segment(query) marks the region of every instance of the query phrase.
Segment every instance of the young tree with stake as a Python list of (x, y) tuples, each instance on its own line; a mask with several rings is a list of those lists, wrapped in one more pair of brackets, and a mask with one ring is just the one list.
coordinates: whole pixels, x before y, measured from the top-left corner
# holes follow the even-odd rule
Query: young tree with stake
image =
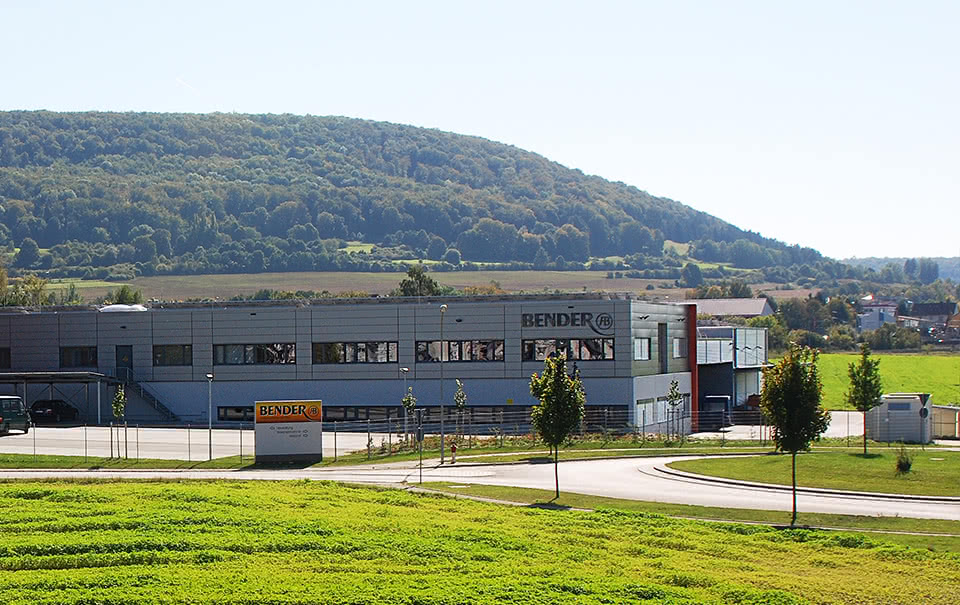
[(531, 414), (532, 424), (540, 438), (551, 447), (554, 454), (556, 497), (559, 497), (558, 460), (558, 449), (576, 428), (584, 417), (586, 397), (578, 370), (571, 377), (565, 370), (566, 359), (565, 355), (546, 358), (543, 374), (533, 374), (530, 383), (531, 394), (541, 402), (533, 408)]
[(829, 425), (830, 419), (829, 413), (821, 407), (822, 385), (817, 366), (818, 354), (816, 350), (792, 343), (785, 356), (774, 365), (764, 370), (764, 383), (761, 395), (761, 408), (773, 427), (773, 440), (778, 450), (792, 454), (792, 484), (793, 506), (791, 525), (795, 525), (797, 517), (796, 494), (796, 457), (798, 452), (809, 449), (810, 443), (819, 438)]
[(850, 389), (845, 395), (845, 400), (856, 409), (862, 412), (864, 429), (863, 442), (863, 454), (867, 455), (867, 425), (866, 414), (874, 407), (880, 404), (883, 391), (882, 380), (879, 373), (879, 359), (870, 359), (870, 346), (866, 343), (861, 343), (861, 355), (858, 361), (851, 362), (848, 367), (848, 373), (850, 380)]

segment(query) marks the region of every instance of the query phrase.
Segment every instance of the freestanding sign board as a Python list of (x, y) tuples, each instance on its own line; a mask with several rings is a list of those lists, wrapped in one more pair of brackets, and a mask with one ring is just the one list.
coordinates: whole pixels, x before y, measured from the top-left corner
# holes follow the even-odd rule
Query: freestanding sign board
[(319, 400), (299, 401), (259, 401), (255, 403), (255, 458), (257, 463), (266, 462), (278, 462), (317, 461), (322, 460), (322, 402)]

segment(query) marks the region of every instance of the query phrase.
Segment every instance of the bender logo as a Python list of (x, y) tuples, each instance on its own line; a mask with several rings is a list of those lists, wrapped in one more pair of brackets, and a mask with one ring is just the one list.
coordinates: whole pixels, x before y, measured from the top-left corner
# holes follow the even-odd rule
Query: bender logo
[(559, 313), (525, 313), (521, 315), (522, 328), (571, 327), (588, 327), (595, 333), (602, 336), (613, 336), (614, 326), (613, 316), (606, 312), (595, 315), (589, 312), (573, 313), (557, 312)]

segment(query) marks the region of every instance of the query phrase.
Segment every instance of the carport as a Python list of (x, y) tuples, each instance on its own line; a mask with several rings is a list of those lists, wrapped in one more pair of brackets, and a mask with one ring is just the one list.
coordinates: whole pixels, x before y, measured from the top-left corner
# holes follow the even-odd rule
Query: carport
[[(90, 385), (96, 385), (95, 404), (96, 408), (95, 419), (97, 424), (102, 424), (102, 399), (103, 387), (122, 384), (119, 379), (101, 373), (80, 371), (56, 371), (52, 372), (8, 372), (0, 373), (0, 385), (12, 385), (12, 394), (21, 396), (28, 409), (32, 403), (28, 399), (28, 387), (39, 384), (46, 389), (48, 399), (63, 399), (78, 409), (89, 424), (93, 420), (91, 416)], [(82, 406), (78, 403), (82, 395)], [(34, 401), (41, 398), (34, 396)]]

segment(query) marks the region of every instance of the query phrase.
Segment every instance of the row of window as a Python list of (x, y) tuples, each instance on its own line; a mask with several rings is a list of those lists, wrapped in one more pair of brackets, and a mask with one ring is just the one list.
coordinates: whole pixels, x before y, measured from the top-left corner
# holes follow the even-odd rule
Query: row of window
[[(650, 356), (651, 338), (636, 338), (634, 341), (634, 360), (639, 361), (651, 360)], [(686, 358), (688, 354), (687, 342), (687, 338), (673, 338), (672, 342), (673, 346), (673, 358)]]
[(522, 342), (523, 361), (541, 361), (551, 357), (566, 354), (567, 359), (574, 360), (614, 360), (614, 338), (590, 338), (588, 339), (549, 339), (527, 340)]
[[(569, 360), (614, 360), (614, 338), (588, 338), (584, 339), (542, 339), (522, 341), (522, 361), (541, 361), (557, 355), (565, 354)], [(504, 361), (504, 340), (464, 340), (460, 341), (417, 341), (416, 346), (416, 362), (459, 362)], [(312, 343), (312, 364), (375, 363), (396, 363), (398, 359), (398, 343), (387, 341), (371, 342), (348, 342)], [(214, 365), (296, 364), (296, 348), (294, 343), (271, 343), (267, 344), (230, 344), (214, 345)], [(192, 366), (193, 354), (191, 345), (154, 345), (153, 350), (153, 366)], [(97, 367), (97, 347), (61, 347), (60, 352), (60, 368)], [(651, 338), (635, 338), (633, 360), (642, 361), (651, 360)], [(673, 338), (673, 358), (687, 358), (687, 338)], [(10, 348), (0, 348), (0, 368), (10, 368)]]
[[(416, 346), (416, 362), (437, 362), (482, 361), (504, 361), (504, 340), (465, 340), (463, 341), (417, 341)], [(444, 342), (447, 346), (443, 346)]]

